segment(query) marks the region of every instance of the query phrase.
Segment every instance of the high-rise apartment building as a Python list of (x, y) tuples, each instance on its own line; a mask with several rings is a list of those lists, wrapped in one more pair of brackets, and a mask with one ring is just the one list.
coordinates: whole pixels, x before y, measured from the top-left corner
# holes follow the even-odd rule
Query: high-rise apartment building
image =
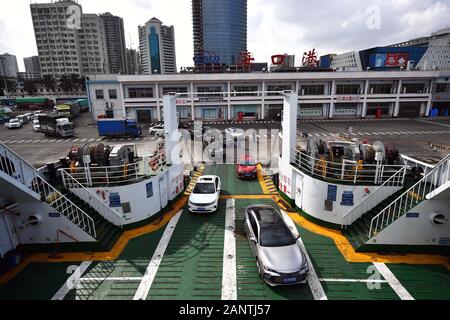
[(133, 75), (138, 75), (142, 73), (141, 67), (140, 56), (138, 51), (134, 49), (126, 49), (126, 54), (127, 66), (128, 74)]
[(18, 66), (16, 57), (17, 56), (6, 53), (1, 55), (0, 56), (0, 76), (9, 77), (9, 78), (13, 78), (17, 77), (18, 70)]
[(192, 0), (193, 25), (194, 41), (194, 55), (196, 64), (213, 63), (231, 65), (240, 63), (241, 52), (247, 51), (247, 0)]
[(31, 74), (40, 74), (41, 72), (41, 70), (39, 56), (33, 56), (31, 57), (26, 57), (22, 60), (24, 60), (25, 69), (26, 73)]
[(72, 74), (85, 74), (108, 73), (109, 68), (108, 63), (105, 32), (103, 22), (98, 15), (82, 14), (82, 8), (77, 2), (69, 0), (61, 0), (51, 3), (39, 3), (30, 5), (42, 75), (52, 75), (56, 77)]
[(139, 26), (139, 37), (141, 61), (143, 74), (169, 74), (177, 72), (176, 59), (174, 26), (164, 26), (161, 21), (156, 18), (153, 18), (143, 26)]
[(105, 29), (107, 49), (109, 65), (109, 69), (110, 73), (115, 74), (128, 74), (126, 56), (126, 42), (124, 28), (124, 23), (122, 18), (115, 16), (108, 12), (100, 15), (103, 21)]

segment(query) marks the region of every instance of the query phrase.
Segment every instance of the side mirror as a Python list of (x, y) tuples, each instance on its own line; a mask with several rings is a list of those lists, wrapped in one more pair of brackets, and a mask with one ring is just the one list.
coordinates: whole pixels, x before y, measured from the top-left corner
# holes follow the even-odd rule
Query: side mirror
[(299, 234), (296, 238), (295, 236), (295, 240), (298, 241), (301, 237)]
[(251, 239), (250, 237), (250, 241), (254, 243), (255, 244), (257, 244), (258, 243), (256, 239), (257, 238), (252, 237)]

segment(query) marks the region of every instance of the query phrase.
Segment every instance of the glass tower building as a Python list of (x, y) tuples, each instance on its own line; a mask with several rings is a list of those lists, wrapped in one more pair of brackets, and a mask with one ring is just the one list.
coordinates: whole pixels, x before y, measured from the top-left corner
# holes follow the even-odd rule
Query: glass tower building
[(196, 64), (221, 63), (229, 65), (233, 65), (239, 63), (240, 57), (240, 53), (247, 50), (247, 0), (192, 0), (193, 14), (194, 50), (194, 59)]

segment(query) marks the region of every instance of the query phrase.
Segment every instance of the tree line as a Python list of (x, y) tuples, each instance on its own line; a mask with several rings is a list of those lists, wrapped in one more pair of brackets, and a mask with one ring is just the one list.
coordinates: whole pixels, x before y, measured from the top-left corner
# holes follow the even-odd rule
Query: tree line
[[(86, 92), (85, 82), (89, 78), (75, 74), (69, 75), (64, 75), (57, 79), (52, 75), (44, 75), (42, 79), (31, 80), (17, 79), (19, 80), (23, 80), (23, 89), (27, 94), (32, 95), (38, 92), (38, 87), (44, 87), (47, 91), (54, 92), (58, 89), (63, 92), (70, 93)], [(0, 90), (3, 90), (5, 95), (7, 91), (8, 92), (15, 92), (17, 89), (17, 83), (16, 79), (2, 79), (0, 82)], [(5, 90), (5, 85), (7, 86), (7, 90)]]

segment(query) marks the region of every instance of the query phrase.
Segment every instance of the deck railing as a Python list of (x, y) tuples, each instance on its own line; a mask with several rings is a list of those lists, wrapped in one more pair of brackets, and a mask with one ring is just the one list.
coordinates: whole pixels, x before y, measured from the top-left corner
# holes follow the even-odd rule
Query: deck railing
[(93, 220), (90, 216), (42, 178), (34, 167), (17, 154), (3, 144), (0, 144), (0, 170), (20, 183), (30, 189), (36, 194), (40, 196), (42, 202), (46, 202), (61, 215), (65, 217), (81, 229), (94, 238), (96, 238), (95, 224)]
[(367, 164), (360, 162), (348, 160), (345, 159), (341, 162), (333, 162), (329, 161), (324, 158), (315, 158), (308, 155), (303, 151), (299, 150), (294, 150), (290, 163), (301, 171), (318, 179), (335, 183), (339, 183), (361, 185), (382, 185), (392, 177), (402, 169), (406, 167), (402, 165), (381, 165)]
[(72, 176), (64, 170), (60, 170), (64, 187), (68, 190), (75, 189), (77, 190), (74, 193), (75, 195), (87, 203), (98, 213), (104, 218), (116, 226), (123, 227), (123, 220), (121, 214), (115, 211), (111, 208), (105, 203), (98, 199), (98, 197), (92, 192), (86, 188)]
[(375, 207), (381, 202), (388, 197), (392, 195), (399, 190), (399, 188), (403, 187), (404, 185), (406, 173), (406, 166), (399, 170), (375, 190), (368, 195), (364, 197), (358, 202), (355, 205), (350, 211), (343, 216), (343, 220), (342, 227), (350, 225), (361, 217), (361, 216)]
[(149, 177), (154, 176), (162, 172), (167, 165), (165, 149), (161, 149), (154, 156), (144, 158), (143, 160), (136, 163), (119, 165), (120, 166), (110, 166), (100, 167), (96, 166), (84, 167), (78, 167), (66, 169), (61, 169), (61, 171), (69, 175), (74, 179), (82, 186), (86, 188), (93, 187), (110, 187), (131, 184), (139, 182)]
[(371, 220), (371, 223), (368, 236), (371, 238), (412, 209), (417, 205), (426, 199), (426, 196), (435, 191), (441, 186), (450, 181), (450, 154), (449, 154), (425, 176), (418, 182), (406, 191)]

